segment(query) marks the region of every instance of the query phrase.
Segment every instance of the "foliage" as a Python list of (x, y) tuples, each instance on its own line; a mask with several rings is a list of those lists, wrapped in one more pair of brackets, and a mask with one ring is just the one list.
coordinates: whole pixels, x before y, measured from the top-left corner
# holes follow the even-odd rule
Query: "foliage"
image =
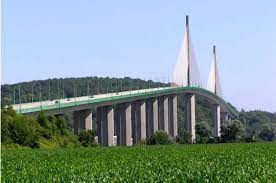
[(1, 181), (4, 182), (138, 182), (240, 182), (276, 182), (276, 143), (265, 143), (243, 144), (210, 144), (188, 145), (148, 146), (127, 147), (105, 148), (95, 148), (91, 149), (87, 148), (72, 149), (36, 150), (10, 150), (2, 152), (1, 163)]
[(34, 119), (28, 117), (23, 115), (19, 115), (15, 117), (13, 121), (13, 125), (11, 127), (11, 135), (13, 142), (21, 145), (28, 146), (32, 148), (37, 148), (38, 146), (39, 132), (38, 134), (39, 128), (39, 126)]
[(36, 148), (40, 147), (45, 149), (49, 148), (68, 147), (76, 147), (80, 146), (78, 139), (74, 137), (74, 135), (70, 133), (67, 127), (63, 117), (56, 117), (53, 115), (46, 116), (42, 111), (38, 116), (36, 121), (34, 118), (16, 113), (11, 107), (7, 108), (3, 108), (1, 112), (1, 141), (5, 148), (20, 148), (23, 146), (27, 147)]
[(16, 112), (11, 108), (13, 107), (9, 107), (7, 108), (3, 108), (1, 111), (1, 143), (4, 144), (8, 144), (13, 142), (12, 140), (11, 131), (12, 130), (10, 130), (13, 124), (13, 119), (16, 115)]
[(210, 139), (212, 134), (211, 128), (209, 124), (205, 122), (201, 122), (201, 123), (196, 124), (195, 128), (196, 132), (196, 142), (199, 143), (205, 143), (209, 142)]
[(164, 131), (160, 130), (161, 131), (156, 131), (151, 137), (147, 138), (146, 143), (146, 144), (151, 145), (162, 145), (171, 144), (173, 143), (173, 139)]
[(177, 137), (176, 138), (176, 142), (180, 144), (185, 144), (192, 143), (192, 137), (190, 133), (189, 133), (184, 129), (179, 129), (179, 132)]
[(90, 147), (95, 145), (95, 132), (91, 130), (85, 130), (81, 132), (78, 136), (78, 138), (81, 143), (84, 147)]
[(259, 110), (245, 112), (243, 109), (240, 113), (239, 118), (240, 121), (245, 125), (246, 129), (247, 136), (251, 136), (255, 138), (256, 138), (259, 133), (260, 133), (262, 129), (266, 128), (271, 129), (276, 129), (276, 113), (271, 113), (263, 111), (257, 111)]
[(262, 129), (262, 130), (259, 135), (259, 136), (261, 139), (266, 141), (270, 141), (274, 140), (275, 136), (275, 131), (271, 129), (267, 128), (266, 128)]
[(5, 144), (14, 143), (19, 145), (26, 146), (33, 148), (37, 148), (38, 146), (39, 131), (40, 127), (36, 122), (35, 120), (29, 117), (22, 115), (17, 115), (13, 109), (11, 108), (4, 108), (6, 109), (2, 109), (1, 114), (2, 119), (1, 120), (1, 142)]
[(79, 141), (77, 136), (70, 134), (72, 135), (62, 136), (57, 135), (53, 136), (54, 137), (50, 139), (40, 138), (39, 141), (39, 145), (41, 149), (49, 149), (64, 148), (72, 148), (81, 147), (81, 145)]
[(234, 120), (232, 121), (226, 121), (224, 125), (221, 128), (221, 138), (222, 142), (231, 142), (242, 139), (242, 137), (244, 134), (244, 127), (242, 123), (238, 120)]
[(56, 125), (58, 133), (62, 136), (67, 135), (69, 134), (66, 122), (65, 121), (64, 117), (60, 116), (57, 118)]

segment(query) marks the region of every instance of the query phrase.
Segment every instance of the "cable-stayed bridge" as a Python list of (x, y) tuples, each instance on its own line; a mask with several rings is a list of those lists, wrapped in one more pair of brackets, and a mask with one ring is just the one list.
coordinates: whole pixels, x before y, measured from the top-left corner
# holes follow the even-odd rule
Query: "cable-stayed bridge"
[[(216, 58), (216, 50), (214, 45), (212, 55), (212, 62), (207, 86), (203, 86), (193, 49), (189, 28), (189, 23), (188, 16), (186, 16), (186, 28), (182, 44), (180, 49), (178, 58), (172, 75), (172, 79), (168, 87), (149, 88), (145, 89), (116, 92), (70, 98), (61, 98), (56, 100), (52, 100), (27, 103), (21, 103), (13, 105), (13, 108), (19, 113), (35, 115), (42, 111), (59, 115), (65, 114), (67, 112), (73, 112), (74, 120), (74, 128), (75, 134), (86, 129), (92, 129), (92, 116), (96, 116), (97, 135), (99, 141), (102, 146), (124, 145), (131, 145), (140, 141), (151, 135), (158, 130), (163, 130), (175, 137), (178, 133), (177, 94), (185, 94), (186, 98), (186, 129), (192, 136), (192, 141), (195, 141), (195, 132), (196, 116), (195, 109), (196, 105), (195, 101), (197, 95), (202, 96), (208, 100), (212, 107), (212, 119), (214, 127), (213, 136), (220, 137), (220, 126), (224, 121), (237, 116), (237, 112), (222, 99), (221, 87), (220, 84)], [(96, 113), (92, 114), (92, 108), (96, 108)]]

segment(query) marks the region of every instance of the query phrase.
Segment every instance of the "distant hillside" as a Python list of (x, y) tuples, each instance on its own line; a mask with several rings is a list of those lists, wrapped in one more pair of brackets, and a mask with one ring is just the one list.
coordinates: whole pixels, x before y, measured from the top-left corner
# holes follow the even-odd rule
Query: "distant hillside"
[[(134, 79), (127, 77), (123, 78), (95, 77), (83, 77), (81, 78), (64, 78), (43, 80), (39, 80), (8, 85), (2, 85), (1, 90), (2, 94), (1, 97), (3, 105), (12, 104), (16, 104), (20, 102), (19, 99), (21, 99), (21, 103), (32, 102), (43, 100), (52, 100), (60, 98), (65, 98), (77, 96), (95, 95), (96, 94), (113, 92), (120, 91), (131, 90), (163, 86), (167, 85), (159, 82), (153, 82), (152, 80), (146, 81), (139, 79)], [(20, 97), (19, 94), (19, 89), (20, 91)]]
[(239, 119), (239, 120), (249, 127), (248, 130), (249, 130), (248, 133), (258, 134), (263, 128), (267, 128), (276, 130), (276, 113), (272, 113), (264, 111), (259, 111), (257, 110), (253, 111), (249, 111), (247, 112), (243, 110), (240, 112)]

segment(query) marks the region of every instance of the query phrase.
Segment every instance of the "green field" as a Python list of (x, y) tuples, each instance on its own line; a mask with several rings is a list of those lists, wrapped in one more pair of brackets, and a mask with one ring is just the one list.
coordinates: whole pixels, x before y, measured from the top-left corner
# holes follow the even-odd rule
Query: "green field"
[(159, 146), (112, 148), (95, 148), (67, 149), (45, 150), (6, 150), (2, 151), (2, 162), (1, 166), (2, 172), (1, 182), (136, 182), (238, 182), (276, 182), (276, 143), (256, 143), (254, 144), (224, 144), (202, 145), (179, 145)]

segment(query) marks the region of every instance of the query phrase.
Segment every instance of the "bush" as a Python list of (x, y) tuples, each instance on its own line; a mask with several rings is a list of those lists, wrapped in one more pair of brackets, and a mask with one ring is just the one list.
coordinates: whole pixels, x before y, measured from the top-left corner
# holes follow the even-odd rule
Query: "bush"
[(146, 144), (151, 145), (162, 145), (171, 144), (173, 143), (173, 139), (164, 131), (156, 131), (150, 138), (146, 139)]
[(31, 149), (29, 147), (18, 145), (20, 144), (10, 143), (8, 144), (1, 144), (1, 150), (7, 150), (5, 149), (12, 150), (27, 149)]
[(56, 123), (57, 130), (59, 131), (59, 134), (63, 136), (64, 135), (68, 135), (67, 125), (66, 125), (64, 117), (58, 117)]
[(52, 139), (52, 135), (51, 132), (48, 132), (50, 131), (44, 128), (40, 128), (39, 133), (40, 131), (40, 136), (41, 136), (46, 139)]
[(245, 142), (249, 143), (253, 142), (257, 142), (257, 141), (254, 136), (245, 136), (242, 140)]
[(86, 130), (82, 131), (79, 135), (79, 138), (78, 138), (82, 145), (82, 146), (87, 147), (94, 147), (95, 145), (95, 132), (91, 130)]
[[(222, 142), (221, 137), (212, 137), (208, 138), (208, 140), (206, 142), (207, 143), (212, 143), (210, 144), (215, 143), (221, 143)], [(204, 142), (204, 143), (205, 143), (205, 142)]]
[(146, 145), (147, 142), (146, 139), (138, 141), (136, 144), (133, 145), (138, 146), (142, 146)]
[(244, 133), (244, 128), (243, 124), (239, 121), (237, 120), (233, 120), (235, 121), (226, 122), (226, 124), (221, 127), (221, 138), (222, 142), (231, 142), (242, 139), (242, 137)]
[(47, 117), (43, 111), (41, 111), (38, 116), (37, 119), (37, 121), (40, 125), (42, 127), (49, 130), (50, 128), (51, 130), (51, 125)]
[(196, 132), (196, 142), (199, 143), (208, 143), (210, 141), (211, 133), (212, 133), (209, 125), (205, 122), (200, 122), (202, 123), (196, 124), (195, 128)]
[(262, 140), (269, 141), (273, 141), (273, 140), (275, 137), (275, 133), (272, 129), (266, 128), (262, 129), (262, 130), (259, 135), (259, 136)]
[(13, 122), (13, 118), (16, 116), (16, 112), (10, 107), (9, 108), (5, 108), (1, 109), (1, 143), (6, 144), (13, 143), (10, 129), (11, 130)]
[(14, 143), (16, 143), (20, 145), (27, 146), (33, 148), (37, 148), (39, 147), (38, 143), (39, 135), (39, 126), (34, 119), (30, 118), (26, 116), (21, 115), (17, 115), (13, 120), (13, 123), (10, 130), (11, 136), (12, 139)]
[(190, 133), (183, 129), (180, 129), (177, 137), (176, 138), (176, 142), (182, 144), (192, 143), (192, 135)]

